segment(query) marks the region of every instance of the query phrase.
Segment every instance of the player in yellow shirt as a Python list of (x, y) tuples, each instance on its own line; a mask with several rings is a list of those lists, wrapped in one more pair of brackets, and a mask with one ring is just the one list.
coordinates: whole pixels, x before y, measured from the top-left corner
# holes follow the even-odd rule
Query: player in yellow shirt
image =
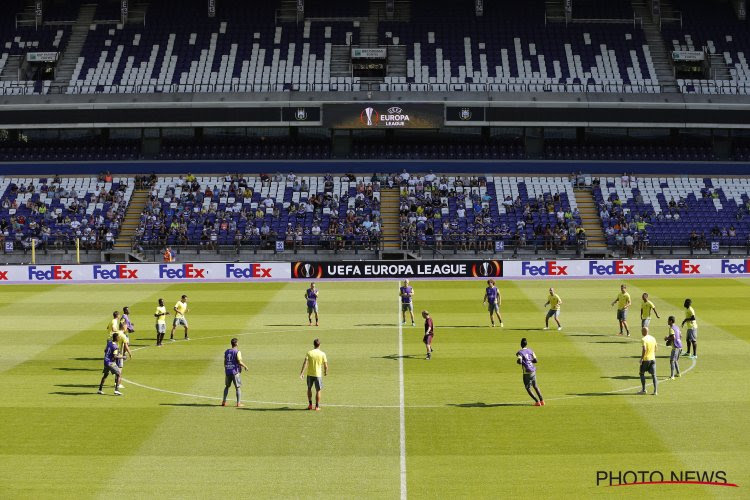
[(655, 338), (649, 334), (649, 329), (646, 327), (642, 327), (642, 353), (640, 359), (640, 368), (639, 373), (642, 385), (642, 390), (637, 394), (646, 394), (646, 380), (645, 373), (648, 372), (651, 374), (654, 390), (652, 395), (657, 395), (657, 378), (655, 372), (655, 365), (657, 344)]
[[(688, 298), (684, 300), (685, 318), (682, 322), (681, 326), (684, 328), (687, 323), (687, 349), (686, 356), (689, 358), (697, 359), (697, 344), (698, 326), (695, 314), (695, 310), (692, 306), (692, 300)], [(692, 346), (693, 353), (691, 357), (691, 348)]]
[(111, 338), (116, 333), (120, 331), (120, 324), (119, 311), (115, 310), (112, 314), (113, 318), (108, 324), (106, 328), (109, 338)]
[[(116, 363), (120, 370), (120, 374), (121, 378), (124, 368), (124, 362), (127, 354), (127, 359), (132, 359), (132, 352), (129, 346), (129, 338), (123, 328), (117, 334), (117, 338), (116, 342), (118, 347), (118, 351), (122, 356), (117, 359)], [(121, 383), (117, 385), (117, 389), (121, 389), (125, 387)], [(120, 324), (124, 327), (124, 322)]]
[(546, 315), (545, 321), (545, 325), (544, 330), (549, 330), (549, 319), (552, 318), (554, 319), (558, 326), (557, 330), (559, 331), (562, 330), (562, 326), (559, 320), (560, 311), (560, 307), (562, 303), (561, 298), (555, 292), (553, 288), (549, 288), (549, 296), (547, 301), (544, 305), (545, 307), (549, 305), (549, 309)]
[(170, 314), (165, 308), (163, 298), (158, 298), (158, 304), (155, 311), (154, 316), (156, 318), (156, 322), (155, 326), (157, 335), (156, 342), (156, 346), (162, 346), (162, 342), (166, 331), (166, 315)]
[(316, 338), (313, 342), (314, 349), (307, 352), (300, 373), (300, 379), (303, 379), (303, 375), (307, 366), (307, 384), (308, 410), (312, 410), (312, 387), (315, 386), (316, 390), (315, 407), (315, 411), (320, 411), (320, 399), (323, 386), (322, 377), (328, 375), (328, 366), (326, 354), (320, 350), (320, 340)]
[(176, 328), (180, 325), (184, 327), (184, 339), (189, 341), (188, 330), (188, 324), (185, 314), (190, 311), (187, 306), (187, 295), (182, 295), (180, 300), (175, 304), (174, 309), (175, 313), (175, 317), (173, 321), (173, 326), (170, 335), (170, 340), (174, 342), (174, 332)]
[(625, 331), (627, 336), (630, 336), (630, 334), (627, 322), (627, 312), (632, 303), (630, 294), (627, 291), (627, 286), (623, 283), (620, 288), (620, 292), (610, 306), (618, 305), (617, 310), (617, 319), (619, 323), (619, 328), (620, 330), (618, 335), (623, 335), (623, 328)]
[(641, 317), (642, 327), (650, 327), (651, 313), (652, 312), (655, 314), (656, 318), (661, 318), (660, 317), (653, 302), (649, 300), (649, 296), (648, 293), (643, 293), (642, 296), (643, 303), (641, 307)]

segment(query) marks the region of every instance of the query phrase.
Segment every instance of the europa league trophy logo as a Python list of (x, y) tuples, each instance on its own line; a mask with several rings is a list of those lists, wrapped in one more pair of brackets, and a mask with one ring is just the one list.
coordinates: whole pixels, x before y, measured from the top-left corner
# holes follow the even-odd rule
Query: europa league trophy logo
[(360, 115), (360, 120), (362, 124), (368, 127), (376, 126), (379, 119), (379, 115), (377, 111), (372, 107), (366, 107)]
[(484, 276), (488, 276), (490, 271), (490, 267), (489, 263), (485, 262), (482, 265), (482, 275)]
[(374, 109), (371, 107), (366, 107), (365, 112), (367, 120), (367, 126), (372, 126), (373, 124), (372, 120), (372, 116)]

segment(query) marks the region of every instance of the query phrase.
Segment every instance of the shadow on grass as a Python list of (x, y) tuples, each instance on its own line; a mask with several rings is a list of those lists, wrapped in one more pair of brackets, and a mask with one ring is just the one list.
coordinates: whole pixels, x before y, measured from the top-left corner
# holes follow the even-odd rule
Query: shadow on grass
[(95, 357), (97, 358), (69, 358), (69, 359), (77, 361), (100, 361), (104, 358), (100, 357)]
[(623, 375), (619, 375), (617, 376), (613, 376), (609, 377), (605, 376), (599, 377), (601, 378), (619, 380), (638, 380), (641, 378), (638, 376)]
[(543, 327), (538, 327), (536, 328), (506, 328), (500, 330), (511, 331), (543, 331)]
[(457, 329), (479, 329), (492, 328), (488, 325), (484, 326), (472, 325), (440, 325), (438, 326), (442, 329), (448, 328)]
[(610, 335), (602, 334), (569, 334), (569, 336), (591, 337), (606, 337)]
[(566, 395), (571, 396), (587, 397), (592, 396), (630, 396), (635, 395), (635, 388), (632, 392), (621, 392), (615, 393), (609, 392), (597, 393), (593, 392), (587, 393), (569, 393)]
[(531, 403), (527, 404), (521, 403), (493, 403), (476, 402), (472, 403), (448, 404), (446, 406), (458, 407), (463, 408), (486, 408), (503, 407), (530, 406)]
[(412, 354), (399, 356), (398, 354), (390, 354), (392, 355), (380, 356), (374, 356), (371, 358), (376, 359), (382, 359), (397, 360), (401, 358), (402, 359), (422, 359), (422, 356), (410, 355)]
[(80, 368), (60, 367), (55, 367), (54, 370), (65, 371), (90, 371), (101, 372), (102, 370), (98, 368)]
[(240, 410), (260, 412), (276, 412), (299, 411), (308, 411), (306, 407), (293, 408), (291, 407), (285, 406), (283, 407), (262, 408), (254, 407), (243, 407), (239, 408)]
[(59, 391), (56, 391), (48, 393), (52, 395), (74, 396), (97, 396), (99, 395), (95, 392), (73, 392)]
[(398, 326), (394, 323), (371, 323), (369, 324), (356, 324), (353, 326), (360, 327), (394, 327)]
[(72, 388), (97, 388), (100, 386), (97, 384), (56, 384), (55, 387)]
[(306, 325), (302, 323), (299, 323), (295, 324), (267, 324), (262, 326), (273, 327), (295, 327), (304, 326)]
[(219, 403), (212, 404), (210, 403), (160, 403), (160, 406), (184, 407), (220, 407)]
[(587, 343), (604, 344), (628, 344), (632, 343), (631, 341), (623, 340), (612, 340), (608, 341), (590, 341)]

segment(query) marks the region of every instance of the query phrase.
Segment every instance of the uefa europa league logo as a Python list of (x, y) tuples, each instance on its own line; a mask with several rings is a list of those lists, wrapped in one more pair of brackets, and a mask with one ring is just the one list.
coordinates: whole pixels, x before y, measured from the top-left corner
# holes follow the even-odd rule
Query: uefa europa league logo
[(482, 275), (485, 276), (489, 276), (490, 270), (490, 266), (488, 262), (484, 262), (482, 265)]
[(304, 265), (304, 276), (307, 277), (311, 277), (312, 275), (313, 269), (311, 264), (308, 263)]
[(360, 119), (361, 123), (369, 127), (375, 126), (379, 120), (379, 115), (377, 111), (372, 107), (367, 107), (361, 112)]

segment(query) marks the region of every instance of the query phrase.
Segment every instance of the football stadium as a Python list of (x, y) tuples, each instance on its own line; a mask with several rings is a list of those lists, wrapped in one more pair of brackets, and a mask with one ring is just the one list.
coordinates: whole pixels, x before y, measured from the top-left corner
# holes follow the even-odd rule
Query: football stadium
[(750, 286), (750, 33), (746, 0), (4, 0), (0, 26), (0, 498), (222, 498), (239, 495), (254, 498), (748, 498), (750, 485), (750, 336), (746, 323)]

